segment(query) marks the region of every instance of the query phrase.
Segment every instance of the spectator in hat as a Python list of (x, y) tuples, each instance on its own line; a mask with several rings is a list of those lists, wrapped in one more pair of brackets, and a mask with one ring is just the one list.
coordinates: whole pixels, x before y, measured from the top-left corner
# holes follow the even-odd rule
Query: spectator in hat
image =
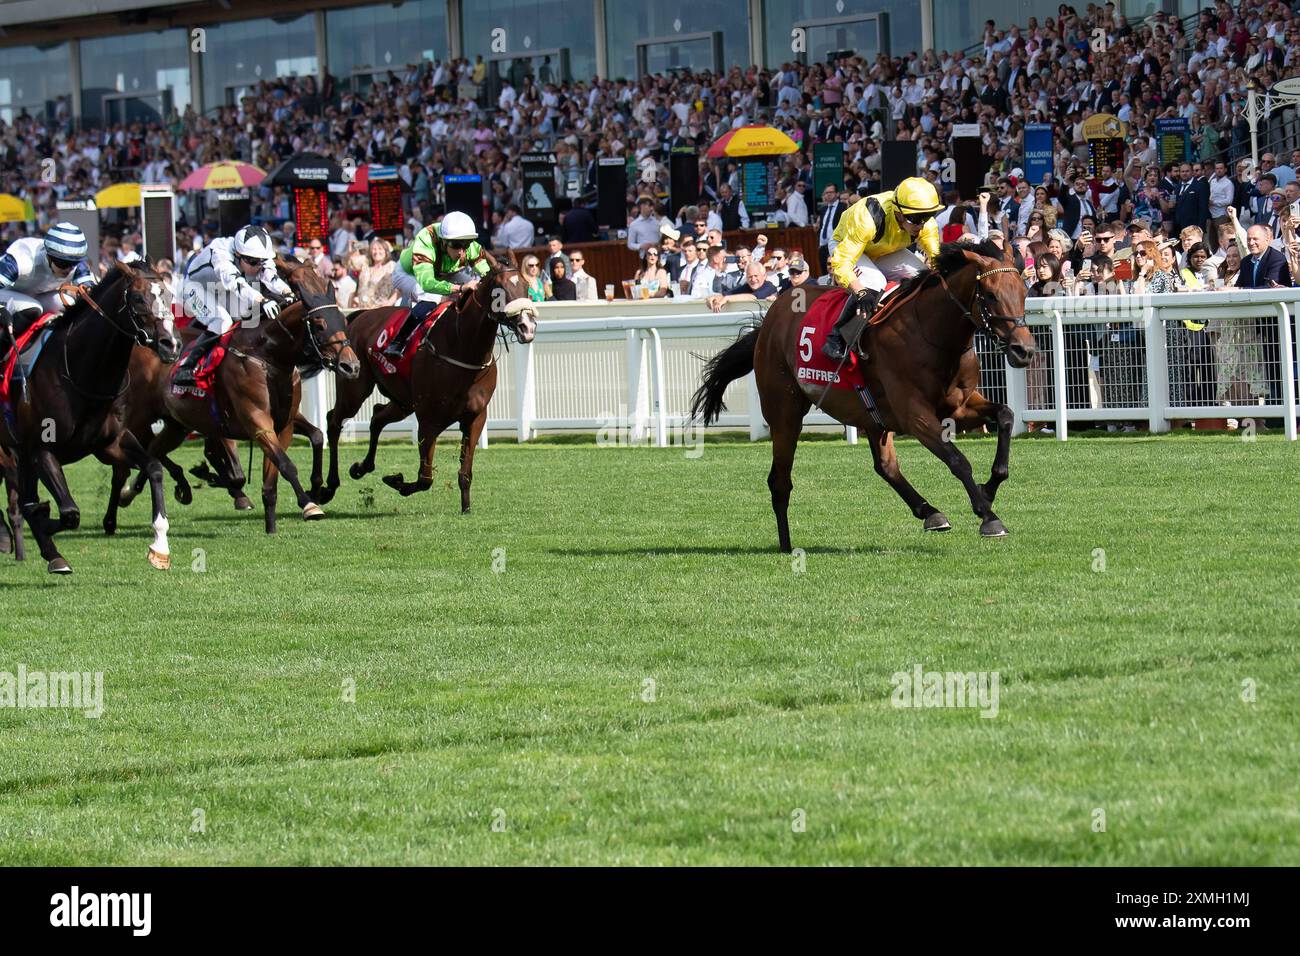
[(665, 220), (661, 223), (660, 228), (662, 259), (663, 268), (667, 271), (671, 282), (675, 284), (680, 275), (683, 262), (683, 257), (678, 245), (682, 234), (670, 223)]

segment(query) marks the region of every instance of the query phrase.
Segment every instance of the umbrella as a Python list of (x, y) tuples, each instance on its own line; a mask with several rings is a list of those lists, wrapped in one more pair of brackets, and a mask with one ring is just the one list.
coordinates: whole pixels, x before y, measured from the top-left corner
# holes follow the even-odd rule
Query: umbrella
[(734, 157), (752, 157), (778, 155), (796, 152), (798, 147), (792, 139), (783, 132), (770, 126), (758, 124), (751, 124), (730, 131), (718, 139), (707, 151), (707, 156), (711, 158)]
[(125, 182), (112, 185), (95, 193), (95, 201), (98, 208), (122, 208), (139, 207), (141, 203), (140, 183)]
[(330, 183), (341, 184), (346, 182), (340, 165), (330, 158), (315, 153), (303, 152), (295, 155), (285, 160), (270, 171), (259, 185), (266, 186), (309, 187), (326, 188)]
[(19, 222), (34, 221), (36, 217), (31, 204), (28, 200), (9, 194), (0, 194), (0, 222)]
[(253, 165), (237, 161), (221, 161), (199, 167), (183, 179), (178, 188), (182, 190), (214, 190), (237, 189), (256, 186), (262, 182), (266, 176), (265, 172)]

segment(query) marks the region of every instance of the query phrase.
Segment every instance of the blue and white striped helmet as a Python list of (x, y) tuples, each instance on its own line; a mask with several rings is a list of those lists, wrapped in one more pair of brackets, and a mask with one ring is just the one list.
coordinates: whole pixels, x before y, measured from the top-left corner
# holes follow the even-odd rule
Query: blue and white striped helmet
[(78, 261), (84, 259), (88, 252), (88, 242), (82, 230), (73, 223), (65, 221), (57, 223), (50, 228), (45, 237), (44, 244), (48, 257), (66, 261)]

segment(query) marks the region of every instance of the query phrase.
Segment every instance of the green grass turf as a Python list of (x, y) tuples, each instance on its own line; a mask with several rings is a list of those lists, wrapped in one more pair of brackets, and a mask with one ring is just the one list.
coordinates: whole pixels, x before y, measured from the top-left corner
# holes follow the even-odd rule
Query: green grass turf
[[(803, 574), (777, 551), (765, 480), (771, 447), (735, 441), (713, 443), (694, 461), (677, 449), (616, 449), (564, 442), (494, 446), (479, 456), (473, 515), (459, 515), (453, 443), (440, 445), (435, 490), (402, 500), (377, 477), (416, 467), (410, 444), (384, 445), (377, 474), (345, 483), (323, 523), (304, 524), (282, 484), (280, 534), (264, 536), (259, 513), (235, 514), (224, 492), (200, 487), (190, 508), (171, 505), (175, 569), (162, 574), (146, 566), (147, 509), (137, 501), (111, 541), (99, 533), (108, 472), (92, 462), (69, 469), (85, 527), (59, 539), (76, 575), (55, 580), (33, 550), (26, 564), (0, 563), (0, 668), (104, 671), (106, 713), (96, 721), (68, 711), (0, 709), (0, 864), (591, 864), (1300, 864), (1299, 527), (1295, 447), (1275, 437), (1196, 436), (1017, 440), (998, 508), (1012, 536), (982, 541), (959, 484), (914, 442), (899, 443), (905, 473), (954, 522), (952, 533), (928, 536), (871, 468), (868, 448), (821, 439), (800, 446), (792, 511), (794, 544), (807, 550)], [(1002, 699), (995, 719), (970, 710), (891, 707), (892, 674), (924, 669), (998, 672)], [(992, 441), (963, 439), (979, 475), (987, 474)], [(205, 549), (206, 572), (191, 571), (193, 548)], [(204, 810), (206, 832), (192, 832), (195, 808)], [(1257, 701), (1243, 702), (1243, 681), (1255, 682)]]

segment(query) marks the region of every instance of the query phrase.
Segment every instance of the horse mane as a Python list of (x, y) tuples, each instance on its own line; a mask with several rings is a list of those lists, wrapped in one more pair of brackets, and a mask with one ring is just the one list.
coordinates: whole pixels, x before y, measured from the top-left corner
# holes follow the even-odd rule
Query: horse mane
[(1001, 261), (1004, 255), (1003, 251), (990, 240), (986, 239), (978, 243), (962, 242), (953, 242), (943, 243), (935, 260), (935, 267), (923, 269), (900, 288), (900, 292), (910, 292), (920, 287), (936, 275), (945, 279), (949, 278), (958, 271), (971, 263), (966, 253), (971, 253)]
[[(102, 306), (104, 294), (112, 288), (114, 283), (126, 278), (129, 274), (115, 262), (107, 273), (93, 286), (86, 290), (91, 299)], [(88, 311), (90, 307), (84, 298), (79, 296), (64, 310), (64, 315), (71, 319), (79, 318), (83, 311)], [(71, 327), (70, 321), (65, 327)]]

